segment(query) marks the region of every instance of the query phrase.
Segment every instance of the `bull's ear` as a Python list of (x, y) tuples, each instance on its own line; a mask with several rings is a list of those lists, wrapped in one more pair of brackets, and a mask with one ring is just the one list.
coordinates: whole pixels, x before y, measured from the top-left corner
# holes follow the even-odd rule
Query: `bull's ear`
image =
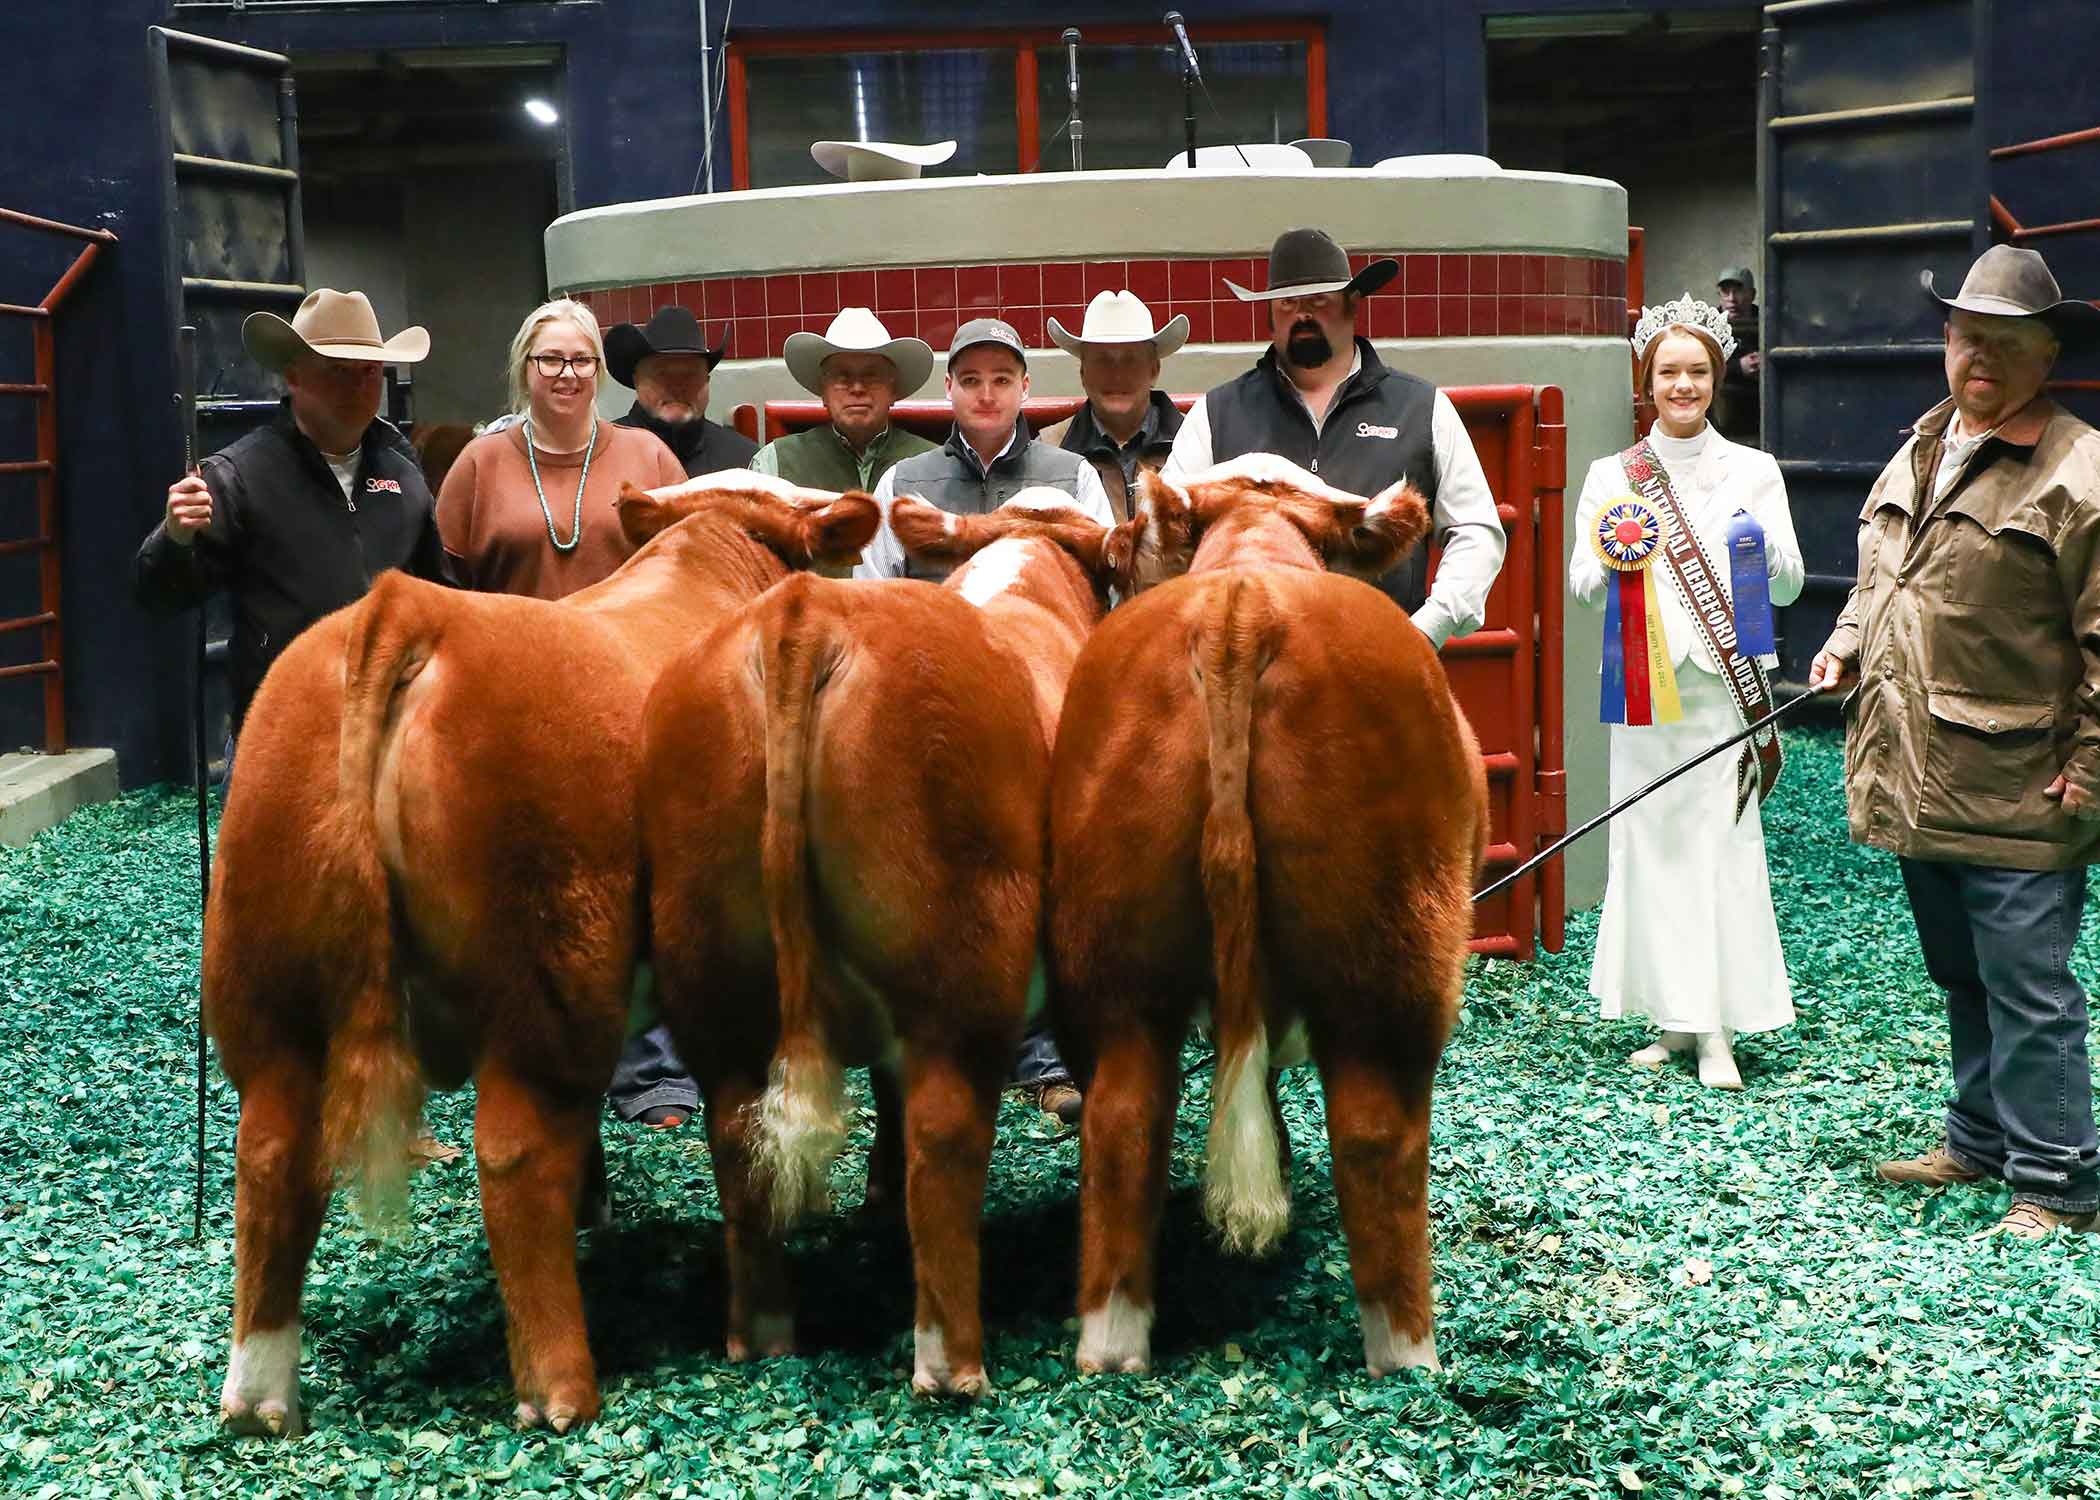
[(1336, 532), (1323, 550), (1331, 568), (1374, 580), (1411, 553), (1429, 530), (1430, 518), (1427, 500), (1404, 479), (1365, 503), (1359, 516), (1342, 514), (1352, 508), (1337, 504)]
[(1098, 577), (1102, 578), (1125, 599), (1135, 592), (1136, 559), (1140, 535), (1146, 523), (1141, 514), (1102, 533)]
[(882, 518), (879, 503), (866, 492), (851, 491), (826, 504), (798, 513), (799, 550), (810, 565), (819, 567), (849, 565), (854, 561), (879, 530)]
[(688, 514), (690, 510), (666, 499), (659, 493), (641, 489), (630, 481), (623, 481), (616, 507), (622, 531), (632, 546), (637, 548)]
[(890, 527), (901, 548), (912, 557), (931, 559), (963, 559), (980, 549), (985, 540), (972, 534), (975, 529), (966, 525), (967, 518), (941, 509), (915, 496), (901, 495), (893, 500), (889, 515)]
[(1139, 511), (1164, 522), (1187, 517), (1193, 508), (1188, 489), (1159, 471), (1148, 467), (1139, 471)]

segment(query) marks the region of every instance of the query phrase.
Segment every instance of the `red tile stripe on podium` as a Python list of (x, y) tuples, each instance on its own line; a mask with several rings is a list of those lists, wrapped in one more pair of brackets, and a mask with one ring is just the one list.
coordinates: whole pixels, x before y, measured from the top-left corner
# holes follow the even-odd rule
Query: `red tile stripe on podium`
[[(730, 326), (732, 359), (776, 358), (790, 332), (821, 332), (841, 306), (872, 306), (894, 336), (917, 336), (944, 352), (960, 322), (987, 314), (1007, 318), (1031, 348), (1049, 348), (1048, 318), (1078, 332), (1087, 300), (1102, 290), (1129, 289), (1144, 300), (1161, 323), (1180, 313), (1190, 317), (1192, 343), (1265, 341), (1263, 307), (1237, 301), (1223, 282), (1254, 286), (1265, 277), (1265, 262), (1251, 257), (1162, 259), (920, 266), (709, 278), (599, 289), (581, 295), (603, 324), (644, 321), (657, 307), (677, 303), (692, 309), (711, 327)], [(1624, 261), (1618, 259), (1519, 253), (1396, 253), (1402, 273), (1369, 300), (1361, 329), (1371, 337), (1623, 336), (1626, 320)], [(1352, 254), (1352, 268), (1362, 269), (1376, 254)]]

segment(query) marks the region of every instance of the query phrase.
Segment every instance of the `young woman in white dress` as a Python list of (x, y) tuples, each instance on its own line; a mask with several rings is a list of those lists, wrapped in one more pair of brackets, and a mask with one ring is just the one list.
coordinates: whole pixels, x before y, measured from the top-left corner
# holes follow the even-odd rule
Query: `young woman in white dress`
[[(1696, 1052), (1701, 1083), (1729, 1090), (1743, 1086), (1731, 1046), (1734, 1034), (1778, 1029), (1793, 1020), (1791, 991), (1772, 904), (1758, 801), (1735, 818), (1737, 755), (1717, 756), (1647, 798), (1609, 824), (1608, 878), (1589, 987), (1605, 1018), (1644, 1015), (1661, 1033), (1628, 1059), (1637, 1068), (1660, 1068), (1676, 1053)], [(1680, 506), (1732, 601), (1726, 530), (1736, 511), (1746, 511), (1763, 527), (1771, 603), (1790, 604), (1802, 591), (1803, 565), (1779, 469), (1769, 454), (1725, 440), (1707, 421), (1724, 355), (1727, 324), (1718, 311), (1688, 300), (1671, 306), (1682, 322), (1645, 316), (1636, 349), (1640, 381), (1659, 413), (1648, 438)], [(1669, 725), (1609, 726), (1610, 796), (1615, 802), (1679, 762), (1740, 730), (1745, 723), (1661, 558), (1653, 573), (1683, 716)], [(1634, 490), (1616, 454), (1591, 464), (1578, 504), (1568, 584), (1573, 598), (1588, 608), (1603, 608), (1609, 576), (1589, 540), (1601, 509)]]

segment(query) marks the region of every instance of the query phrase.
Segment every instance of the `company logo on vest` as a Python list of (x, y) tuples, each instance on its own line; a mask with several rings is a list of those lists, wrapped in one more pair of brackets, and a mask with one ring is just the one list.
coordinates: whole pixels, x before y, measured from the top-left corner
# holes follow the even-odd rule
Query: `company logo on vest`
[(1396, 439), (1399, 431), (1397, 426), (1373, 424), (1368, 422), (1359, 422), (1355, 435), (1360, 438), (1371, 437), (1389, 440)]

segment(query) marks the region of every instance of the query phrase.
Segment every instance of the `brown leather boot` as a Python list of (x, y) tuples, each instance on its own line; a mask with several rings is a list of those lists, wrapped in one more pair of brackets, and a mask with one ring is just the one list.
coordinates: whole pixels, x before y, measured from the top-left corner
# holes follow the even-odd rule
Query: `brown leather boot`
[(2092, 1233), (2100, 1230), (2100, 1212), (2069, 1214), (2030, 1201), (2015, 1200), (1999, 1223), (1986, 1233), (2033, 1241), (2048, 1240), (2060, 1230), (2070, 1233)]
[(1953, 1156), (1942, 1142), (1918, 1158), (1883, 1161), (1875, 1169), (1878, 1176), (1891, 1183), (1924, 1185), (1940, 1187), (1975, 1183), (1985, 1180), (1986, 1174), (1969, 1168)]

